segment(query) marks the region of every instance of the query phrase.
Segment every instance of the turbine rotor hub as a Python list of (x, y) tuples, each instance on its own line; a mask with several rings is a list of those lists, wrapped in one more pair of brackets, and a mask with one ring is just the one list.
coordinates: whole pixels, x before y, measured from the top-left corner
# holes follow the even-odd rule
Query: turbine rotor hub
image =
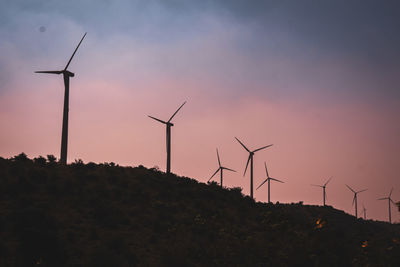
[(62, 72), (64, 73), (64, 74), (69, 76), (70, 77), (74, 77), (74, 73), (71, 72), (67, 70), (66, 70)]

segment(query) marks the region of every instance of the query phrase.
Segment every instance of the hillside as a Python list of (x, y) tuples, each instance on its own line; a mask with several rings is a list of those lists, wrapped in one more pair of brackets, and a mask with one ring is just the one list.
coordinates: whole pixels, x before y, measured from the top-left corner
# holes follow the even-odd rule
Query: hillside
[(214, 183), (207, 185), (190, 178), (167, 175), (155, 169), (147, 169), (143, 167), (121, 167), (112, 163), (98, 164), (77, 162), (66, 166), (58, 165), (53, 157), (31, 160), (22, 155), (9, 159), (0, 158), (0, 266), (152, 266), (156, 265), (173, 266), (293, 266), (400, 266), (400, 226), (386, 223), (359, 219), (331, 207), (310, 206), (300, 204), (274, 204), (257, 203), (242, 194), (240, 188), (222, 189)]

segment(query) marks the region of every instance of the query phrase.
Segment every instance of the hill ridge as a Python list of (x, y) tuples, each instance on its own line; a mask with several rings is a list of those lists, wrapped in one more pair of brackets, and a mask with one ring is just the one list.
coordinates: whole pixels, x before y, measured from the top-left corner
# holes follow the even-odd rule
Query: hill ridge
[(31, 160), (21, 155), (10, 159), (0, 159), (0, 209), (2, 215), (0, 219), (0, 232), (3, 243), (0, 247), (0, 266), (29, 266), (39, 264), (43, 266), (147, 266), (152, 265), (175, 266), (270, 266), (400, 266), (400, 227), (383, 222), (359, 219), (329, 206), (304, 205), (300, 203), (282, 204), (272, 204), (257, 202), (242, 194), (240, 188), (222, 188), (215, 183), (203, 184), (194, 179), (161, 172), (155, 168), (135, 167), (122, 167), (112, 163), (97, 164), (93, 163), (84, 164), (80, 161), (64, 166), (55, 162), (52, 157), (46, 159), (41, 157)]

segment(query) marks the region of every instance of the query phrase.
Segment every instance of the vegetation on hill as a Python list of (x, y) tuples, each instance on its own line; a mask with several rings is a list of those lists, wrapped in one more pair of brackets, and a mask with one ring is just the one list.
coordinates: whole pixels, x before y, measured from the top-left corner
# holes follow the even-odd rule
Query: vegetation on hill
[(400, 266), (400, 225), (359, 219), (331, 207), (309, 206), (300, 204), (273, 204), (257, 203), (242, 194), (240, 188), (220, 188), (216, 183), (204, 184), (193, 179), (166, 174), (156, 169), (147, 169), (143, 167), (121, 167), (112, 163), (97, 164), (78, 161), (66, 166), (58, 164), (53, 156), (35, 158), (31, 160), (22, 154), (10, 159), (0, 159), (0, 266), (175, 266), (381, 266)]

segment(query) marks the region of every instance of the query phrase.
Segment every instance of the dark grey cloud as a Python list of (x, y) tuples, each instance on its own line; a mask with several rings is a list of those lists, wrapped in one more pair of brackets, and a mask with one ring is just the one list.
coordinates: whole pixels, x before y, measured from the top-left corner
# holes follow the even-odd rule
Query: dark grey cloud
[[(183, 33), (189, 34), (198, 30), (198, 21), (202, 16), (211, 14), (224, 20), (229, 20), (233, 23), (241, 23), (256, 31), (259, 41), (270, 37), (262, 35), (266, 28), (282, 31), (317, 48), (354, 53), (367, 53), (372, 57), (385, 57), (392, 52), (396, 53), (400, 38), (399, 30), (400, 22), (400, 2), (388, 0), (384, 1), (373, 0), (338, 0), (334, 1), (322, 0), (318, 1), (314, 0), (279, 0), (269, 1), (255, 0), (251, 1), (243, 0), (150, 0), (144, 1), (112, 0), (86, 0), (56, 1), (34, 0), (4, 0), (6, 8), (1, 8), (0, 15), (2, 25), (12, 24), (18, 17), (28, 13), (39, 14), (50, 14), (54, 16), (66, 17), (99, 33), (125, 32), (133, 34), (138, 34), (138, 38), (152, 38), (163, 33), (173, 37)], [(52, 22), (48, 21), (50, 28)]]
[[(218, 6), (230, 20), (248, 25), (256, 34), (253, 41), (261, 43), (271, 41), (275, 36), (266, 35), (268, 29), (283, 32), (291, 36), (290, 40), (295, 40), (300, 44), (305, 44), (317, 51), (342, 54), (355, 57), (365, 58), (375, 64), (393, 64), (400, 56), (399, 50), (400, 40), (400, 1), (345, 0), (329, 1), (304, 0), (300, 1), (293, 0), (269, 1), (220, 0), (218, 1), (205, 1), (211, 6)], [(296, 42), (290, 45), (295, 46)]]
[[(63, 55), (59, 55), (62, 49), (65, 55), (76, 37), (86, 30), (99, 46), (114, 40), (121, 40), (115, 36), (129, 36), (129, 40), (140, 44), (144, 47), (154, 45), (165, 45), (165, 53), (173, 53), (169, 48), (186, 40), (195, 40), (199, 42), (198, 53), (208, 53), (202, 44), (201, 36), (209, 37), (208, 33), (214, 31), (233, 32), (231, 39), (225, 42), (216, 41), (216, 45), (225, 45), (227, 50), (240, 54), (241, 61), (233, 61), (221, 65), (226, 71), (218, 67), (219, 62), (205, 61), (204, 65), (196, 68), (217, 69), (217, 74), (233, 86), (238, 83), (238, 78), (244, 86), (248, 78), (261, 83), (271, 83), (279, 86), (284, 93), (295, 85), (305, 88), (319, 86), (336, 90), (351, 87), (350, 91), (357, 93), (361, 90), (374, 91), (398, 96), (396, 87), (400, 58), (400, 5), (399, 1), (345, 0), (330, 1), (326, 0), (277, 0), (273, 1), (249, 0), (150, 0), (142, 1), (120, 0), (81, 0), (59, 1), (33, 0), (0, 0), (2, 4), (0, 11), (0, 50), (12, 45), (21, 58), (33, 58), (42, 56), (45, 50), (47, 56), (60, 57), (53, 60), (63, 62)], [(37, 30), (42, 26), (46, 27), (46, 32), (41, 33)], [(193, 69), (200, 63), (193, 60)], [(380, 84), (385, 84), (385, 88), (377, 90)], [(6, 71), (7, 67), (3, 61), (2, 69)], [(269, 66), (268, 62), (274, 65), (278, 61), (282, 64)], [(214, 64), (214, 68), (205, 66), (207, 64)], [(237, 68), (226, 66), (237, 64)], [(64, 41), (67, 36), (69, 43)]]

